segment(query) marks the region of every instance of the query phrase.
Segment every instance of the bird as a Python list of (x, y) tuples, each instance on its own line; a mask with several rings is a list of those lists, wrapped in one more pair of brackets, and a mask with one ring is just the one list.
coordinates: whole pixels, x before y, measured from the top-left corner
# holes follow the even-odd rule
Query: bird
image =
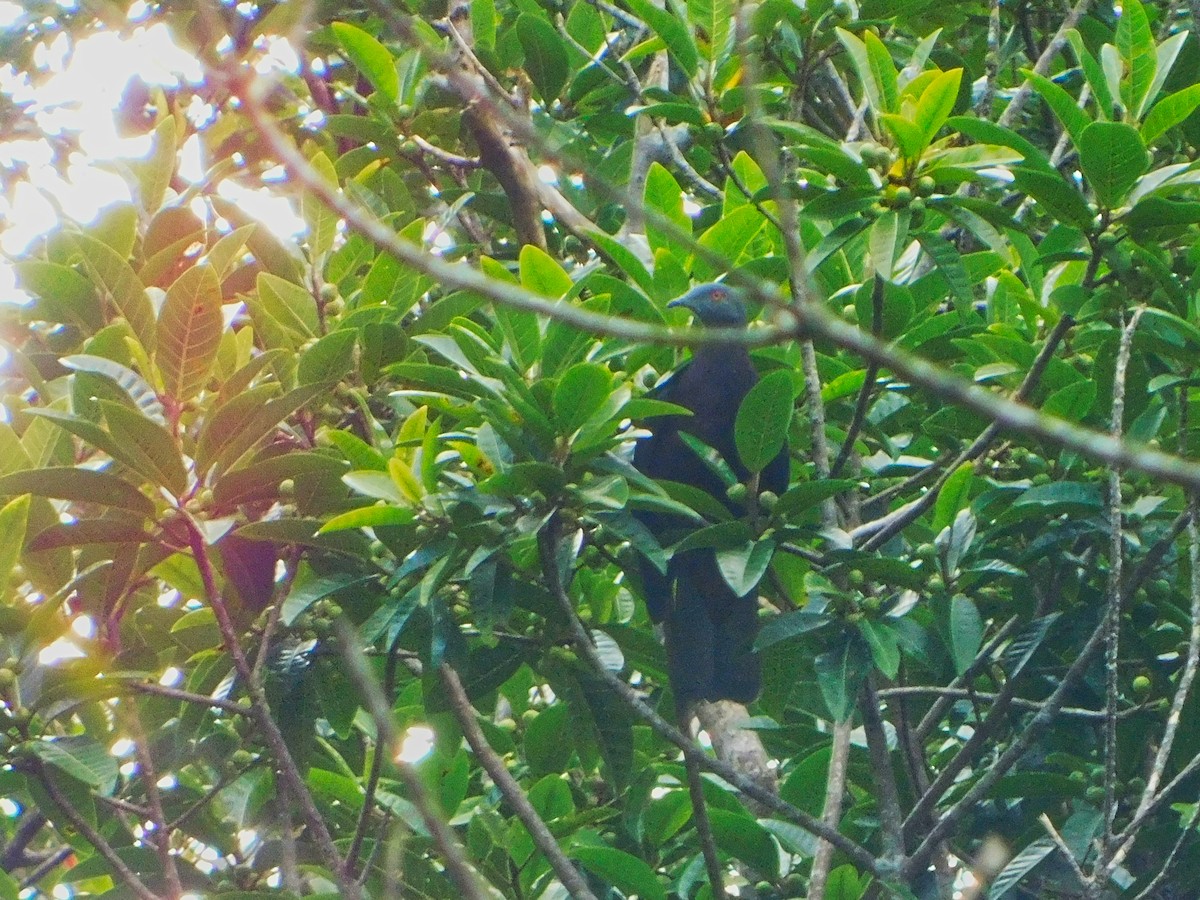
[[(664, 573), (644, 561), (641, 566), (643, 588), (651, 620), (663, 626), (670, 682), (680, 716), (697, 701), (730, 700), (746, 704), (756, 699), (761, 687), (761, 664), (753, 650), (758, 624), (756, 591), (739, 597), (721, 575), (713, 548), (696, 548), (673, 554)], [(650, 478), (679, 482), (705, 491), (737, 515), (743, 511), (728, 498), (725, 483), (680, 436), (689, 433), (718, 453), (743, 485), (751, 476), (737, 454), (734, 433), (738, 407), (759, 377), (744, 344), (708, 343), (696, 347), (691, 359), (653, 390), (652, 397), (690, 409), (692, 415), (661, 416), (645, 427), (651, 434), (636, 442), (633, 467)], [(669, 308), (686, 308), (706, 328), (744, 329), (748, 323), (745, 301), (739, 289), (722, 283), (706, 283), (667, 304)], [(636, 516), (664, 546), (685, 534), (689, 524), (683, 517), (656, 511), (639, 511)], [(789, 479), (789, 457), (786, 445), (759, 475), (758, 489), (783, 494)]]

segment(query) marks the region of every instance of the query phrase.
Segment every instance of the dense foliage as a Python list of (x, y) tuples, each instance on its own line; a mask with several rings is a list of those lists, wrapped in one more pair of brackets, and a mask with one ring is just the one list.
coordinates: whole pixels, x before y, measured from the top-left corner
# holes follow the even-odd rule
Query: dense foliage
[[(37, 82), (37, 45), (163, 21), (209, 73), (201, 85), (129, 91), (124, 127), (152, 131), (153, 151), (125, 166), (134, 199), (83, 225), (66, 221), (15, 266), (30, 302), (1, 309), (0, 537), (2, 896), (111, 896), (711, 897), (659, 641), (640, 597), (640, 563), (661, 568), (681, 548), (714, 547), (729, 585), (761, 594), (764, 690), (742, 722), (714, 718), (703, 794), (727, 887), (743, 897), (1195, 896), (1200, 730), (1192, 682), (1200, 655), (1200, 545), (1197, 401), (1200, 48), (1186, 4), (1016, 2), (471, 0), (467, 3), (152, 3), (130, 24), (121, 6), (35, 4), (3, 37), (5, 56)], [(628, 460), (639, 425), (676, 410), (649, 394), (700, 337), (668, 300), (716, 278), (744, 288), (759, 318), (745, 336), (765, 377), (738, 416), (738, 453), (755, 472), (789, 439), (792, 485), (779, 497), (729, 483), (743, 517), (703, 494), (640, 477)], [(265, 182), (294, 200), (309, 229), (293, 247), (219, 194), (222, 182)], [(697, 525), (679, 545), (662, 547), (633, 516), (638, 509), (677, 512)], [(739, 780), (724, 740), (754, 732), (761, 766)], [(296, 71), (256, 76), (255, 63), (284, 37), (300, 56)], [(179, 177), (180, 149), (196, 138), (209, 171), (196, 184)], [(813, 833), (822, 815), (842, 837), (833, 851)], [(72, 136), (52, 136), (65, 166)]]

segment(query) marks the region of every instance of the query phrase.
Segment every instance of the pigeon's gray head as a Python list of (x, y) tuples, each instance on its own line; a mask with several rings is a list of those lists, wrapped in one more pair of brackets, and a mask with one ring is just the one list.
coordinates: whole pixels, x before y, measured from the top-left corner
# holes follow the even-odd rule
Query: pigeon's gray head
[(703, 325), (711, 327), (744, 327), (747, 323), (746, 307), (739, 291), (725, 284), (709, 283), (696, 286), (681, 297), (668, 303), (668, 307), (683, 307), (691, 310)]

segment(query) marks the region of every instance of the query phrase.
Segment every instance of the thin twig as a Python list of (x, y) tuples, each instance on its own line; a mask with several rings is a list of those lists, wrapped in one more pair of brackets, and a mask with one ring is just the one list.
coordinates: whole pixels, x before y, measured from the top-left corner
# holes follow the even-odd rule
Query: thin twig
[[(953, 700), (976, 699), (992, 704), (1000, 695), (996, 693), (938, 686), (900, 686), (878, 690), (881, 698), (916, 696), (931, 696), (948, 698)], [(1093, 710), (1075, 707), (1059, 707), (1058, 715), (1099, 721), (1105, 717), (1105, 710)], [(1044, 701), (1037, 701), (1014, 697), (1010, 704), (1015, 708), (1036, 712), (1043, 709), (1045, 705)], [(1118, 713), (1120, 718), (1127, 718), (1145, 711), (1147, 707), (1143, 705), (1122, 710)]]
[(911, 855), (903, 873), (905, 877), (911, 877), (924, 868), (935, 850), (957, 825), (965, 815), (977, 808), (977, 804), (987, 795), (998, 781), (1015, 765), (1028, 749), (1054, 721), (1069, 692), (1073, 691), (1078, 681), (1091, 664), (1094, 655), (1103, 645), (1106, 625), (1101, 621), (1078, 653), (1074, 661), (1042, 708), (1028, 725), (974, 784), (938, 821), (928, 832), (920, 845)]
[(1047, 814), (1043, 813), (1039, 817), (1039, 821), (1047, 832), (1051, 839), (1067, 861), (1070, 867), (1082, 885), (1088, 887), (1091, 883), (1091, 879), (1083, 872), (1077, 859)]
[(992, 0), (987, 35), (987, 53), (985, 59), (985, 74), (984, 85), (974, 109), (976, 115), (981, 118), (988, 119), (996, 92), (996, 80), (1000, 66), (1001, 36), (1001, 0)]
[[(724, 872), (721, 866), (703, 788), (703, 778), (699, 767), (695, 760), (685, 757), (684, 763), (693, 818), (708, 876), (712, 895), (718, 898), (726, 897), (724, 882)], [(679, 718), (680, 732), (687, 733), (689, 716), (681, 714)]]
[(205, 539), (198, 525), (188, 517), (184, 517), (193, 556), (200, 574), (207, 601), (214, 614), (226, 650), (229, 654), (251, 700), (251, 706), (244, 712), (252, 718), (267, 744), (292, 795), (302, 808), (305, 823), (312, 834), (315, 846), (323, 863), (337, 879), (345, 897), (361, 897), (359, 886), (344, 872), (341, 859), (328, 828), (310, 793), (271, 711), (261, 684), (255, 679), (251, 665), (241, 646), (238, 633), (218, 587)]
[[(850, 750), (850, 739), (853, 728), (852, 720), (848, 718), (843, 721), (834, 723), (833, 728), (830, 762), (827, 774), (826, 792), (822, 810), (822, 822), (832, 829), (837, 829), (841, 819)], [(834, 857), (834, 847), (828, 840), (820, 839), (813, 859), (808, 886), (810, 900), (824, 900), (827, 883)]]
[(176, 900), (182, 895), (183, 889), (175, 856), (171, 852), (169, 831), (158, 784), (158, 777), (147, 736), (142, 726), (136, 703), (117, 704), (118, 715), (131, 736), (148, 804), (148, 819), (152, 823), (154, 834), (152, 843), (157, 854), (169, 899)]
[[(1040, 55), (1033, 68), (1033, 72), (1040, 75), (1045, 75), (1054, 59), (1066, 44), (1068, 31), (1076, 26), (1091, 4), (1091, 0), (1079, 0), (1063, 20), (1055, 34)], [(1030, 81), (1026, 80), (1022, 84), (998, 120), (1001, 126), (1010, 126), (1019, 115), (1032, 94), (1032, 86)]]
[[(447, 874), (465, 900), (491, 900), (481, 878), (468, 862), (465, 852), (448, 824), (438, 812), (426, 786), (410, 765), (397, 761), (397, 768), (405, 785), (410, 800), (419, 813), (445, 866)], [(347, 675), (357, 687), (376, 726), (380, 752), (397, 754), (402, 746), (390, 704), (371, 670), (360, 645), (356, 630), (342, 616), (334, 623)]]
[[(1105, 672), (1106, 691), (1104, 740), (1105, 748), (1104, 791), (1104, 835), (1098, 868), (1103, 871), (1110, 856), (1117, 805), (1116, 781), (1117, 777), (1117, 712), (1120, 699), (1118, 655), (1123, 591), (1124, 533), (1122, 514), (1121, 468), (1114, 466), (1109, 471), (1108, 523), (1110, 540), (1107, 597)], [(1126, 379), (1136, 327), (1145, 307), (1139, 307), (1132, 315), (1122, 331), (1115, 365), (1110, 423), (1110, 433), (1118, 440), (1123, 437)], [(1092, 890), (1099, 890), (1094, 884)]]
[[(1165, 728), (1134, 815), (1143, 814), (1152, 801), (1166, 770), (1184, 707), (1188, 699), (1200, 662), (1200, 525), (1197, 518), (1200, 514), (1200, 502), (1194, 494), (1189, 497), (1187, 522), (1189, 567), (1190, 571), (1190, 629), (1185, 663), (1174, 693)], [(1138, 833), (1133, 831), (1114, 851), (1106, 867), (1105, 877), (1101, 879), (1106, 882), (1132, 849)], [(1185, 388), (1180, 394), (1180, 412), (1179, 437), (1180, 451), (1185, 453), (1188, 428), (1188, 411), (1187, 392)]]
[(890, 869), (898, 867), (903, 861), (905, 853), (904, 821), (893, 767), (887, 745), (879, 696), (874, 673), (870, 673), (864, 686), (860, 707), (866, 739), (876, 785), (879, 792), (877, 807), (880, 819), (883, 854), (882, 862)]
[(220, 710), (233, 714), (244, 715), (249, 715), (249, 709), (233, 701), (208, 696), (170, 687), (154, 682), (122, 682), (124, 686), (135, 692), (153, 695)]
[(658, 734), (680, 749), (685, 756), (694, 758), (701, 767), (719, 776), (740, 793), (760, 803), (778, 815), (793, 822), (816, 836), (826, 839), (861, 869), (879, 874), (875, 858), (868, 850), (828, 825), (780, 798), (762, 785), (721, 760), (708, 756), (675, 727), (660, 716), (624, 681), (607, 669), (597, 654), (587, 630), (579, 619), (554, 564), (558, 539), (551, 529), (556, 527), (552, 519), (539, 533), (539, 545), (545, 582), (566, 615), (574, 637), (576, 650), (583, 655), (598, 676), (644, 721)]
[(151, 891), (135, 872), (126, 863), (104, 836), (82, 815), (70, 803), (68, 799), (56, 786), (55, 779), (42, 772), (40, 779), (43, 788), (75, 829), (105, 860), (113, 871), (140, 900), (159, 900), (158, 895)]
[(509, 772), (504, 762), (490, 745), (476, 721), (475, 713), (457, 672), (444, 662), (439, 670), (442, 682), (446, 689), (450, 706), (473, 752), (517, 817), (525, 827), (534, 843), (543, 854), (570, 895), (577, 900), (597, 900), (576, 867), (561, 850), (549, 829), (520, 786)]
[[(830, 469), (829, 477), (836, 478), (853, 451), (855, 442), (865, 420), (876, 385), (879, 368), (877, 364), (873, 362), (868, 364), (865, 374), (864, 382), (859, 392), (850, 424), (839, 452)], [(884, 295), (884, 279), (878, 272), (874, 277), (872, 289), (872, 333), (877, 337), (882, 333), (882, 326)]]
[[(857, 540), (861, 535), (868, 538), (863, 544), (864, 551), (878, 549), (934, 505), (941, 490), (959, 467), (982, 458), (998, 437), (1001, 431), (999, 424), (993, 421), (952, 463), (942, 469), (934, 485), (915, 501), (873, 522), (862, 525), (851, 532), (851, 537)], [(1013, 396), (1014, 401), (1022, 403), (1030, 396), (1038, 384), (1060, 342), (1074, 323), (1073, 317), (1064, 314), (1047, 338), (1041, 350)]]

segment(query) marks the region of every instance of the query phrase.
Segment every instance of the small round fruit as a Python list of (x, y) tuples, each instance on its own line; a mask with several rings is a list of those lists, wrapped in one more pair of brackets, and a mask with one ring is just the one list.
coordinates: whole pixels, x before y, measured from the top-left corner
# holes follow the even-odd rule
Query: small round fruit
[(1148, 676), (1142, 674), (1137, 676), (1133, 679), (1132, 686), (1134, 693), (1139, 696), (1144, 696), (1149, 693), (1152, 685), (1151, 680)]
[(731, 485), (726, 492), (727, 498), (732, 502), (741, 504), (745, 502), (748, 495), (748, 491), (746, 485), (739, 483)]
[(765, 510), (769, 511), (773, 510), (778, 503), (779, 497), (774, 491), (764, 490), (759, 495), (758, 501), (761, 507)]
[(917, 197), (929, 197), (936, 191), (936, 181), (932, 176), (923, 175), (917, 181), (915, 186)]

